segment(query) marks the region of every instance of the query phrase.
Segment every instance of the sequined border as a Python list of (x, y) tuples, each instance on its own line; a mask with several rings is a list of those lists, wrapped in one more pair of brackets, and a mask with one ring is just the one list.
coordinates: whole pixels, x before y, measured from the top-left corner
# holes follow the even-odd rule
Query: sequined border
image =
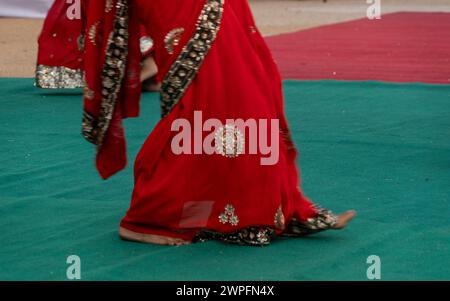
[(194, 239), (194, 242), (203, 242), (211, 240), (215, 240), (222, 241), (226, 243), (242, 245), (251, 246), (265, 246), (270, 244), (272, 240), (275, 236), (275, 231), (268, 227), (250, 227), (231, 233), (223, 233), (212, 231), (205, 230), (200, 232)]
[(173, 108), (180, 100), (195, 77), (212, 45), (216, 37), (219, 30), (223, 14), (223, 10), (224, 0), (207, 0), (198, 19), (195, 32), (192, 37), (183, 49), (171, 68), (163, 81), (161, 91), (161, 111), (162, 117), (167, 116)]
[(315, 207), (317, 212), (317, 216), (313, 218), (310, 218), (306, 221), (299, 221), (295, 219), (292, 219), (286, 230), (283, 234), (283, 236), (295, 236), (293, 237), (305, 236), (317, 233), (326, 230), (333, 229), (338, 221), (338, 217), (329, 210), (319, 207)]
[(96, 144), (97, 130), (96, 131), (97, 126), (95, 118), (90, 114), (84, 110), (83, 115), (82, 125), (83, 129), (83, 135), (86, 140), (94, 144)]
[(101, 106), (98, 121), (86, 112), (83, 114), (82, 131), (83, 136), (89, 141), (100, 146), (102, 143), (111, 122), (121, 85), (125, 72), (127, 55), (128, 55), (128, 0), (118, 0), (116, 6), (116, 11), (115, 15), (114, 28), (109, 37), (106, 49), (105, 63), (103, 69), (101, 77), (102, 86), (101, 97)]
[(176, 28), (172, 30), (165, 36), (164, 41), (165, 47), (167, 51), (169, 54), (173, 54), (176, 46), (178, 46), (182, 35), (184, 32), (185, 31), (184, 28)]
[[(201, 230), (196, 236), (194, 240), (196, 242), (202, 242), (212, 240), (219, 240), (227, 243), (251, 246), (265, 246), (270, 244), (273, 239), (277, 236), (276, 230), (271, 227), (247, 227), (231, 233), (225, 233), (209, 230)], [(292, 219), (287, 227), (280, 235), (288, 237), (301, 237), (313, 234), (334, 228), (338, 220), (338, 217), (328, 210), (316, 206), (317, 216), (304, 221)], [(282, 223), (276, 215), (275, 220), (275, 227), (276, 227), (282, 230), (280, 226), (284, 227), (284, 220)], [(277, 210), (277, 215), (282, 215), (282, 210), (281, 207)], [(225, 215), (223, 219), (219, 218), (225, 222)]]
[(59, 89), (68, 88), (66, 89), (80, 88), (84, 86), (84, 72), (80, 69), (71, 69), (66, 67), (60, 66), (53, 66), (37, 65), (36, 72), (35, 83), (37, 87), (47, 89)]

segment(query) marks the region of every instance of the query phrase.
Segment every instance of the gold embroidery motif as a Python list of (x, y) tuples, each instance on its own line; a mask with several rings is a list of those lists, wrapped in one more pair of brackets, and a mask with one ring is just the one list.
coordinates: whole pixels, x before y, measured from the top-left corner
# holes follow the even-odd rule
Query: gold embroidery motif
[(36, 86), (40, 88), (51, 89), (57, 89), (66, 88), (70, 89), (84, 87), (84, 74), (82, 70), (78, 69), (71, 69), (66, 67), (60, 66), (52, 66), (38, 65), (36, 69), (36, 75), (35, 82)]
[(166, 50), (167, 50), (169, 54), (173, 54), (174, 52), (175, 47), (178, 46), (182, 35), (184, 32), (185, 31), (184, 28), (177, 28), (172, 30), (165, 36), (165, 37), (164, 41)]
[(185, 92), (195, 77), (212, 45), (218, 33), (223, 13), (223, 6), (224, 0), (207, 0), (198, 19), (195, 32), (189, 41), (185, 46), (167, 74), (163, 82), (161, 90), (161, 110), (162, 117), (166, 117), (183, 96)]
[(215, 143), (216, 151), (223, 156), (230, 158), (234, 158), (238, 156), (243, 153), (244, 149), (245, 142), (243, 134), (239, 130), (236, 126), (227, 124), (223, 127), (218, 128), (218, 129), (215, 133)]
[(95, 46), (97, 46), (96, 38), (97, 36), (97, 27), (99, 26), (100, 22), (98, 21), (91, 25), (91, 26), (88, 32), (89, 41)]
[(224, 212), (219, 215), (219, 219), (220, 223), (225, 224), (229, 223), (233, 226), (237, 226), (239, 222), (239, 218), (238, 217), (235, 213), (235, 208), (230, 204), (229, 204), (225, 206), (225, 212)]
[(276, 215), (275, 213), (274, 224), (276, 228), (283, 230), (285, 227), (285, 218), (282, 210), (282, 206), (280, 205), (277, 210)]

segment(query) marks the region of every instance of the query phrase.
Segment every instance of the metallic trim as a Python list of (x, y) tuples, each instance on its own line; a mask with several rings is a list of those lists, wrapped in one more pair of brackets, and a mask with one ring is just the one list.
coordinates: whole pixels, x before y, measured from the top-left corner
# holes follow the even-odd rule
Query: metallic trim
[(294, 236), (296, 237), (301, 236), (305, 236), (317, 233), (326, 230), (333, 229), (338, 221), (338, 217), (330, 211), (326, 209), (316, 206), (317, 216), (313, 218), (310, 218), (305, 221), (300, 221), (296, 219), (292, 219), (286, 230), (283, 234), (283, 236)]
[(176, 28), (172, 30), (165, 36), (164, 41), (165, 47), (167, 51), (169, 54), (173, 54), (176, 46), (178, 46), (180, 41), (181, 37), (185, 30), (184, 28)]
[(207, 0), (198, 19), (195, 32), (183, 49), (178, 57), (170, 69), (162, 83), (161, 92), (161, 111), (162, 117), (166, 117), (183, 96), (197, 74), (219, 31), (223, 13), (224, 0)]
[(66, 67), (60, 66), (53, 66), (37, 65), (36, 69), (35, 80), (35, 85), (40, 88), (49, 89), (62, 89), (66, 88), (68, 89), (79, 88), (84, 87), (84, 74), (83, 70), (79, 69), (71, 69)]
[(97, 131), (96, 130), (97, 127), (95, 118), (90, 114), (84, 110), (82, 120), (82, 127), (83, 129), (82, 134), (85, 139), (90, 142), (94, 144), (96, 144)]
[(89, 141), (95, 144), (99, 147), (101, 146), (111, 122), (123, 79), (125, 74), (128, 52), (128, 0), (118, 0), (116, 6), (115, 18), (112, 32), (110, 33), (107, 44), (106, 49), (105, 63), (102, 72), (101, 79), (102, 85), (100, 110), (98, 120), (91, 118), (83, 118), (82, 135)]
[(91, 26), (88, 32), (88, 38), (91, 43), (95, 46), (97, 46), (97, 35), (98, 27), (100, 24), (99, 20), (92, 25)]
[(274, 219), (274, 224), (276, 228), (283, 230), (285, 229), (285, 218), (283, 213), (282, 206), (280, 205), (277, 210)]
[(204, 230), (200, 231), (194, 239), (194, 242), (203, 242), (212, 240), (216, 240), (221, 241), (226, 243), (249, 246), (265, 246), (269, 245), (276, 235), (276, 233), (274, 229), (267, 227), (249, 227), (230, 233), (224, 233), (213, 231), (208, 230)]

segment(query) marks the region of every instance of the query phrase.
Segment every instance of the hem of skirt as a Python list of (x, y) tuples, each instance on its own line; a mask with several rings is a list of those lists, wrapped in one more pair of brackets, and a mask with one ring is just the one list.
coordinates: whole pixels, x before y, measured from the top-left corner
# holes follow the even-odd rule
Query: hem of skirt
[(249, 226), (243, 227), (232, 232), (222, 232), (206, 228), (201, 229), (180, 231), (160, 228), (153, 228), (145, 227), (123, 221), (121, 222), (120, 226), (126, 229), (137, 233), (162, 236), (181, 239), (193, 242), (202, 242), (214, 240), (234, 244), (253, 246), (264, 246), (268, 245), (277, 237), (303, 237), (327, 230), (333, 229), (337, 222), (337, 216), (330, 211), (316, 206), (317, 217), (307, 219), (306, 221), (302, 221), (292, 218), (283, 230), (279, 229), (273, 225), (267, 226)]
[(44, 89), (69, 89), (84, 88), (84, 74), (83, 70), (79, 69), (72, 69), (67, 67), (61, 66), (55, 66), (37, 65), (36, 69), (35, 78), (35, 83), (36, 87)]

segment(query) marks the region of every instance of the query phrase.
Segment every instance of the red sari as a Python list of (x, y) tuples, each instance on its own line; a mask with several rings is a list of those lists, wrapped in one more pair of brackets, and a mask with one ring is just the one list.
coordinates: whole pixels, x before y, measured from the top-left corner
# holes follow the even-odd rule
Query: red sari
[(49, 88), (53, 89), (62, 88), (79, 88), (84, 86), (83, 79), (83, 62), (82, 55), (84, 38), (82, 34), (82, 8), (80, 0), (75, 0), (71, 5), (65, 0), (56, 0), (51, 7), (45, 20), (43, 28), (38, 41), (39, 47), (36, 72), (36, 86), (42, 88)]
[[(89, 8), (88, 26), (100, 22), (104, 27), (102, 48), (87, 44), (87, 60), (93, 60), (88, 65), (101, 62), (100, 67), (86, 71), (91, 98), (86, 96), (83, 132), (86, 138), (98, 146), (97, 167), (103, 178), (107, 178), (123, 168), (126, 163), (125, 139), (122, 124), (122, 118), (137, 116), (139, 95), (135, 76), (137, 45), (136, 24), (141, 22), (155, 42), (155, 60), (164, 79), (161, 94), (162, 118), (145, 142), (135, 161), (135, 185), (129, 210), (121, 222), (122, 227), (134, 232), (159, 235), (192, 241), (210, 239), (218, 239), (239, 244), (266, 245), (277, 235), (304, 235), (331, 228), (336, 224), (336, 217), (329, 211), (315, 207), (301, 192), (296, 164), (297, 152), (292, 142), (284, 113), (281, 79), (276, 66), (262, 36), (258, 32), (246, 0), (128, 0), (118, 0), (114, 10), (105, 14), (100, 0)], [(201, 111), (204, 119), (215, 118), (225, 124), (227, 119), (280, 120), (278, 164), (261, 166), (261, 154), (240, 154), (232, 157), (219, 154), (175, 155), (170, 145), (176, 133), (170, 130), (175, 120), (184, 119), (194, 124), (194, 111)]]

